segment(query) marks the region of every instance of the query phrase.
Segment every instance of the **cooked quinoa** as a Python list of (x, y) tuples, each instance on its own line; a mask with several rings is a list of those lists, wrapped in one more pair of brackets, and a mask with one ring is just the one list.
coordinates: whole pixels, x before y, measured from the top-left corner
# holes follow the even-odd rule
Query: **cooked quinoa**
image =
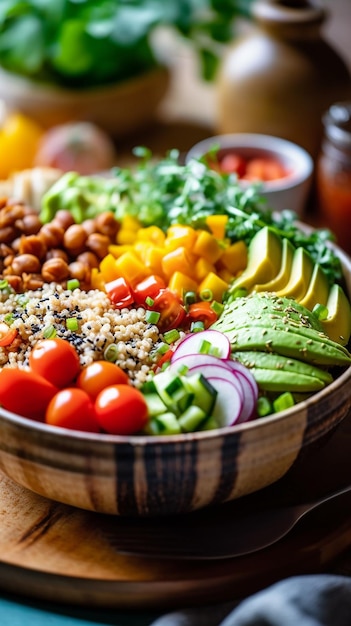
[[(152, 353), (162, 341), (158, 328), (145, 320), (145, 310), (141, 307), (133, 309), (114, 309), (106, 294), (99, 290), (82, 291), (78, 289), (70, 291), (53, 282), (36, 291), (29, 291), (24, 294), (0, 294), (0, 321), (5, 321), (11, 316), (11, 327), (18, 329), (18, 336), (9, 348), (0, 348), (0, 367), (12, 367), (28, 369), (30, 351), (36, 343), (45, 337), (45, 329), (54, 328), (57, 336), (68, 340), (77, 350), (82, 367), (94, 361), (103, 359), (106, 348), (113, 343), (117, 346), (117, 365), (127, 372), (133, 385), (138, 387), (146, 380), (152, 364)], [(73, 331), (67, 329), (67, 319), (77, 319), (78, 329)]]

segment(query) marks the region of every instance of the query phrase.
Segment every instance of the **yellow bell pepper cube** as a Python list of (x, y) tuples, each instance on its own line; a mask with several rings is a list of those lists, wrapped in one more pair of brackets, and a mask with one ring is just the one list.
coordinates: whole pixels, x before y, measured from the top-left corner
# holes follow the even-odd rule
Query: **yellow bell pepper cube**
[(121, 256), (115, 260), (115, 264), (118, 272), (118, 275), (123, 277), (127, 282), (133, 286), (142, 280), (147, 276), (150, 275), (150, 271), (140, 259), (132, 252), (126, 252)]
[(172, 291), (176, 293), (182, 298), (184, 297), (184, 294), (190, 291), (196, 293), (198, 288), (198, 283), (194, 280), (188, 276), (177, 270), (171, 277), (168, 284), (168, 288)]
[(116, 236), (116, 241), (117, 243), (122, 245), (129, 244), (133, 244), (135, 241), (137, 236), (137, 232), (133, 230), (125, 228), (121, 228), (118, 232)]
[(219, 260), (219, 267), (228, 269), (234, 276), (239, 272), (245, 269), (247, 265), (248, 259), (248, 252), (246, 244), (242, 241), (237, 241), (229, 246), (223, 250), (222, 254)]
[(202, 280), (211, 272), (215, 273), (216, 271), (215, 266), (207, 260), (204, 258), (199, 258), (196, 262), (195, 266), (195, 270), (196, 278), (199, 282)]
[(211, 215), (206, 217), (206, 223), (214, 237), (221, 240), (225, 238), (227, 222), (228, 222), (228, 215)]
[(133, 248), (134, 252), (140, 260), (142, 260), (145, 264), (145, 259), (146, 259), (148, 251), (153, 245), (150, 241), (146, 240), (139, 240), (141, 241), (136, 241)]
[(228, 283), (221, 278), (215, 273), (211, 272), (200, 284), (198, 288), (198, 292), (200, 296), (204, 292), (210, 292), (212, 295), (212, 299), (222, 303), (223, 296), (228, 288)]
[(229, 284), (230, 283), (234, 280), (234, 277), (228, 269), (224, 268), (222, 268), (216, 272), (220, 278), (221, 278), (226, 282)]
[(152, 273), (164, 278), (164, 275), (162, 267), (162, 263), (165, 253), (165, 249), (159, 246), (155, 246), (151, 245), (145, 252), (145, 256), (144, 261), (145, 265)]
[(141, 227), (141, 223), (136, 216), (126, 215), (122, 218), (121, 223), (121, 228), (125, 228), (131, 230), (135, 231), (134, 232), (138, 231)]
[(152, 243), (159, 246), (163, 246), (166, 238), (165, 233), (157, 226), (154, 225), (149, 227), (139, 229), (137, 233), (137, 240), (153, 242)]
[(200, 231), (198, 235), (197, 239), (193, 248), (193, 252), (198, 256), (204, 258), (211, 263), (215, 263), (222, 255), (223, 249), (215, 237), (210, 233), (206, 231)]
[(165, 254), (162, 260), (162, 270), (165, 277), (169, 280), (174, 272), (179, 271), (186, 275), (191, 277), (195, 277), (195, 265), (193, 256), (191, 255), (185, 247), (181, 246)]
[(134, 252), (134, 246), (132, 245), (127, 245), (129, 244), (124, 245), (110, 244), (108, 248), (109, 253), (111, 253), (115, 258), (119, 258), (121, 256), (126, 252)]
[(105, 291), (105, 281), (104, 281), (101, 273), (98, 268), (92, 268), (91, 271), (90, 280), (90, 284), (92, 289), (98, 289), (101, 291)]
[(190, 226), (178, 224), (174, 224), (168, 228), (167, 232), (167, 236), (164, 243), (165, 247), (169, 249), (175, 249), (182, 246), (190, 250), (192, 250), (193, 247), (197, 238), (197, 231)]
[(108, 282), (113, 280), (119, 277), (120, 275), (116, 266), (116, 259), (110, 252), (102, 259), (99, 265), (99, 269), (102, 275), (104, 282)]

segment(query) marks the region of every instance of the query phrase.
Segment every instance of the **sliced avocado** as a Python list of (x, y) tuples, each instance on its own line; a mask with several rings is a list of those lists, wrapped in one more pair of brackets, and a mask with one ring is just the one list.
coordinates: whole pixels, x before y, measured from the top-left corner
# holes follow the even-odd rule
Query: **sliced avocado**
[(238, 278), (231, 284), (230, 292), (234, 292), (239, 288), (243, 288), (250, 291), (254, 285), (267, 282), (273, 279), (278, 273), (281, 266), (282, 252), (282, 239), (267, 226), (259, 230), (250, 242), (248, 252), (248, 263), (246, 268)]
[(351, 308), (349, 300), (340, 285), (334, 284), (330, 290), (327, 302), (328, 316), (322, 323), (324, 330), (331, 339), (344, 346), (348, 344), (351, 333)]
[(288, 239), (284, 238), (282, 242), (282, 253), (281, 266), (279, 271), (277, 275), (271, 280), (265, 283), (255, 285), (253, 290), (257, 292), (275, 292), (279, 290), (284, 288), (289, 281), (291, 272), (292, 264), (295, 248), (291, 242)]
[(312, 311), (316, 304), (326, 305), (328, 299), (329, 291), (329, 285), (327, 277), (323, 270), (319, 264), (315, 264), (309, 286), (303, 298), (298, 301), (303, 306)]
[(304, 297), (310, 284), (314, 267), (314, 262), (310, 254), (303, 248), (300, 247), (295, 250), (292, 264), (290, 277), (288, 283), (280, 290), (276, 292), (278, 296), (296, 299), (298, 301)]

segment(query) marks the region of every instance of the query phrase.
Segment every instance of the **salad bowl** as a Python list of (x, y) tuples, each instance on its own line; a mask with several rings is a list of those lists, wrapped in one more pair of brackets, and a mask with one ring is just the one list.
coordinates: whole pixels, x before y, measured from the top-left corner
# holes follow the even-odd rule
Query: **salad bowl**
[[(319, 445), (347, 416), (351, 408), (351, 396), (350, 392), (351, 368), (348, 357), (346, 363), (323, 389), (278, 412), (246, 421), (205, 430), (175, 434), (110, 434), (106, 432), (84, 432), (24, 417), (11, 410), (0, 407), (0, 470), (11, 479), (22, 486), (49, 499), (83, 509), (111, 515), (148, 517), (188, 513), (195, 510), (224, 503), (257, 491), (277, 481), (289, 471), (301, 455), (307, 455), (312, 446)], [(327, 243), (341, 264), (344, 292), (351, 298), (351, 259), (334, 243)], [(309, 230), (308, 226), (301, 224), (301, 229)], [(25, 392), (18, 388), (18, 397)]]
[[(0, 409), (0, 469), (9, 477), (24, 487), (53, 500), (96, 512), (125, 516), (153, 516), (186, 513), (207, 506), (220, 504), (254, 492), (273, 483), (285, 475), (301, 454), (308, 454), (309, 446), (323, 440), (348, 414), (351, 407), (351, 366), (327, 387), (306, 400), (276, 414), (234, 426), (208, 431), (165, 436), (124, 436), (84, 433), (48, 426)], [(347, 283), (347, 292), (351, 296), (351, 261), (342, 251), (338, 250)]]

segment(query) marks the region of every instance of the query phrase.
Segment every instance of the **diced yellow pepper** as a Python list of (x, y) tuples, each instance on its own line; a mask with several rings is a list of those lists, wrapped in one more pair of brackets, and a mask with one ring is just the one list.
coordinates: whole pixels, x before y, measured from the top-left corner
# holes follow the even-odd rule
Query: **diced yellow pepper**
[(200, 231), (198, 235), (197, 239), (193, 248), (193, 252), (200, 257), (204, 258), (211, 263), (215, 263), (221, 256), (223, 250), (216, 238), (210, 233), (206, 231)]
[(105, 283), (103, 279), (102, 275), (98, 268), (92, 268), (91, 271), (90, 280), (91, 288), (94, 289), (98, 289), (102, 291), (105, 291)]
[(162, 267), (162, 263), (165, 253), (165, 248), (158, 246), (150, 246), (145, 253), (145, 257), (144, 261), (146, 267), (150, 269), (151, 273), (155, 274), (163, 278), (164, 276)]
[(120, 275), (116, 266), (116, 259), (110, 252), (102, 259), (99, 265), (99, 268), (103, 278), (104, 282), (108, 282), (113, 280), (119, 277)]
[(171, 291), (176, 292), (183, 299), (184, 294), (190, 291), (196, 293), (198, 288), (198, 283), (188, 276), (179, 271), (175, 271), (170, 278), (168, 285), (168, 287)]
[(137, 231), (141, 228), (141, 223), (136, 216), (126, 215), (122, 218), (121, 223), (121, 228), (125, 228), (130, 230)]
[(115, 260), (116, 267), (119, 275), (125, 278), (125, 280), (133, 286), (142, 280), (147, 276), (150, 275), (150, 271), (140, 259), (132, 252), (126, 252), (121, 256)]
[(165, 233), (157, 226), (154, 225), (149, 227), (139, 229), (137, 233), (137, 240), (147, 241), (151, 242), (159, 246), (163, 246), (165, 241)]
[(168, 280), (174, 272), (179, 271), (188, 276), (193, 277), (195, 274), (195, 266), (194, 259), (191, 254), (190, 255), (185, 247), (181, 246), (165, 254), (162, 260), (162, 270), (164, 275)]
[(225, 282), (230, 283), (234, 280), (234, 277), (228, 269), (224, 268), (221, 269), (217, 271), (218, 276), (224, 280)]
[(228, 288), (228, 283), (221, 278), (217, 275), (215, 273), (211, 272), (200, 284), (198, 288), (198, 293), (201, 295), (202, 292), (211, 292), (212, 296), (212, 299), (222, 303), (223, 296), (225, 292)]
[(134, 245), (134, 251), (140, 260), (142, 260), (144, 263), (148, 253), (148, 251), (153, 245), (150, 241), (146, 240), (135, 241), (137, 242)]
[(120, 257), (121, 256), (126, 252), (134, 252), (134, 246), (132, 245), (120, 245), (112, 244), (108, 246), (109, 253), (110, 253), (116, 258)]
[(137, 236), (137, 232), (131, 229), (126, 228), (122, 227), (118, 232), (116, 236), (116, 241), (117, 243), (122, 245), (129, 244), (133, 244), (135, 241)]
[(169, 249), (175, 249), (182, 246), (190, 250), (192, 250), (196, 240), (198, 232), (190, 226), (178, 224), (174, 224), (168, 228), (167, 232), (167, 236), (165, 240), (165, 246)]
[(222, 268), (224, 267), (229, 270), (231, 274), (235, 275), (246, 268), (248, 260), (248, 253), (246, 244), (242, 241), (237, 241), (229, 246), (223, 250), (222, 254), (219, 260), (218, 266)]
[(210, 215), (206, 217), (206, 222), (211, 232), (215, 238), (220, 240), (225, 238), (226, 231), (226, 227), (228, 220), (228, 215)]
[(200, 282), (202, 280), (211, 272), (215, 272), (215, 266), (204, 258), (199, 258), (196, 263), (195, 268), (196, 279)]

